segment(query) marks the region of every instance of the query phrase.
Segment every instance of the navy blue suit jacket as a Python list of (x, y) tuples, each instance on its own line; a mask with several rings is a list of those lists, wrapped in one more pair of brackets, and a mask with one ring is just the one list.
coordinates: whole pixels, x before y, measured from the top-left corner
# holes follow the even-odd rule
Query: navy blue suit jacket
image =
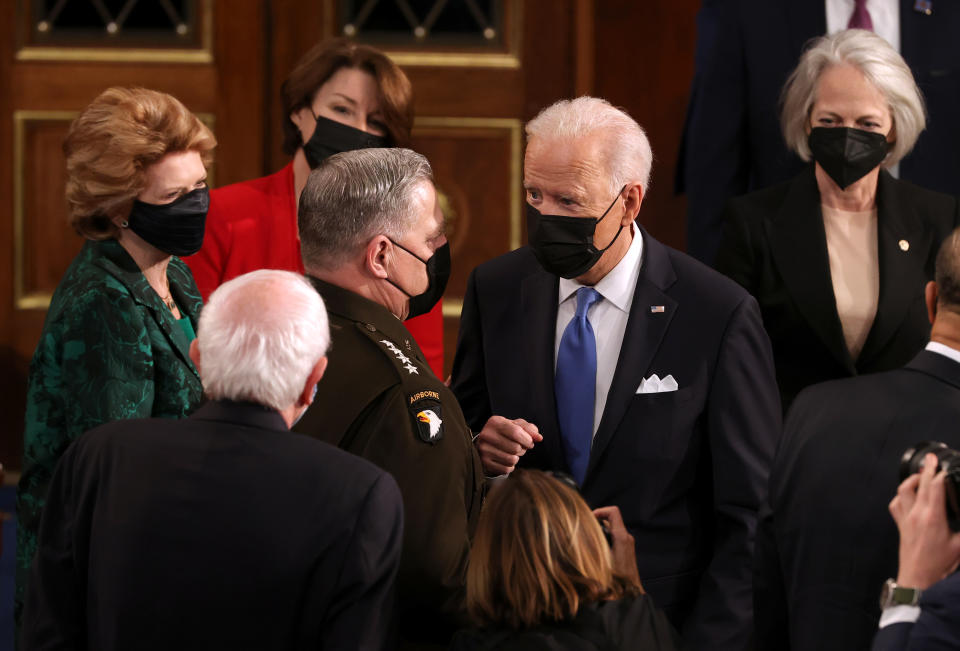
[(402, 505), (399, 490), (391, 476), (364, 460), (319, 441), (290, 432), (277, 412), (251, 403), (215, 402), (207, 403), (187, 419), (122, 420), (86, 432), (64, 454), (53, 477), (42, 522), (38, 550), (27, 591), (22, 640), (24, 649), (169, 650), (230, 649), (234, 650), (359, 649), (378, 651), (388, 643), (393, 607), (393, 585), (399, 563), (402, 537)]
[(960, 648), (960, 574), (955, 573), (932, 586), (922, 594), (920, 599), (921, 615), (915, 623), (900, 623), (887, 626), (877, 632), (872, 649), (874, 651), (950, 651)]
[[(789, 179), (799, 172), (804, 163), (785, 147), (780, 130), (778, 100), (785, 81), (798, 62), (806, 41), (826, 32), (825, 6), (823, 0), (705, 0), (699, 17), (696, 66), (678, 170), (678, 189), (688, 197), (687, 252), (711, 265), (720, 244), (723, 208), (729, 198)], [(926, 188), (960, 195), (960, 121), (955, 119), (956, 106), (960, 105), (960, 49), (955, 45), (960, 28), (960, 3), (944, 0), (933, 0), (931, 16), (914, 10), (915, 0), (900, 0), (901, 51), (925, 97), (929, 121), (914, 150), (900, 164), (900, 177)]]
[[(755, 300), (733, 282), (683, 254), (666, 247), (639, 229), (644, 244), (642, 265), (611, 388), (593, 445), (582, 493), (591, 506), (618, 505), (635, 540), (639, 570), (646, 589), (681, 631), (688, 648), (744, 649), (752, 626), (751, 563), (757, 509), (765, 493), (767, 473), (782, 426), (771, 351)], [(492, 414), (535, 422), (544, 439), (521, 458), (521, 466), (555, 470), (568, 470), (559, 434), (554, 393), (554, 347), (559, 278), (542, 270), (528, 246), (478, 266), (469, 277), (451, 383), (470, 426), (478, 431)], [(640, 381), (654, 374), (674, 376), (680, 388), (670, 393), (636, 394)]]
[(883, 580), (896, 575), (898, 534), (887, 507), (900, 482), (899, 467), (903, 452), (924, 440), (941, 440), (956, 449), (960, 444), (960, 364), (938, 353), (922, 350), (902, 369), (821, 383), (802, 392), (790, 410), (771, 474), (768, 504), (762, 509), (757, 539), (755, 584), (757, 648), (784, 651), (867, 651), (880, 618), (878, 599)]

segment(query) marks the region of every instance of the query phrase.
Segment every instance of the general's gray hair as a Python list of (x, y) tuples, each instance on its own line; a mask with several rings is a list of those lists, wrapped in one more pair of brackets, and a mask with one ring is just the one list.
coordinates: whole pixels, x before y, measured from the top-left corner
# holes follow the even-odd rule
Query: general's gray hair
[(894, 165), (912, 149), (926, 124), (924, 100), (908, 66), (900, 54), (881, 37), (870, 31), (851, 29), (813, 40), (802, 56), (797, 67), (787, 80), (781, 96), (781, 126), (787, 146), (807, 162), (812, 158), (808, 143), (807, 126), (816, 97), (818, 81), (826, 68), (839, 65), (849, 65), (859, 70), (869, 82), (877, 88), (888, 104), (895, 132), (895, 141), (882, 165), (886, 167)]
[(252, 402), (282, 411), (295, 403), (316, 363), (326, 354), (330, 339), (326, 309), (318, 292), (301, 276), (291, 272), (275, 270), (258, 270), (240, 276), (225, 283), (215, 290), (201, 312), (197, 340), (200, 356), (200, 372), (204, 390), (209, 398)]
[(311, 173), (299, 200), (298, 219), (302, 256), (305, 267), (334, 270), (359, 254), (371, 238), (381, 233), (399, 241), (416, 221), (415, 189), (424, 182), (433, 182), (432, 168), (425, 157), (409, 149), (397, 148), (369, 148), (341, 153), (330, 157)]
[(643, 187), (644, 193), (648, 192), (653, 159), (653, 155), (647, 136), (639, 124), (624, 111), (613, 106), (604, 99), (583, 96), (572, 100), (561, 100), (542, 110), (525, 128), (528, 141), (536, 138), (545, 141), (567, 140), (585, 137), (599, 131), (606, 133), (606, 143), (604, 161), (612, 195), (628, 183), (639, 182)]

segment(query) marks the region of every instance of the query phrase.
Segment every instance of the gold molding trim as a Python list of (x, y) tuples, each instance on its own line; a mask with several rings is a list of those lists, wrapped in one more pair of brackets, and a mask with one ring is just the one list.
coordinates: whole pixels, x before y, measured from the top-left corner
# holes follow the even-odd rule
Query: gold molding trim
[[(504, 0), (505, 11), (510, 12), (509, 17), (508, 51), (504, 53), (470, 52), (449, 50), (431, 51), (393, 50), (384, 45), (376, 45), (390, 56), (398, 65), (414, 67), (451, 67), (517, 69), (521, 68), (520, 49), (522, 34), (522, 20), (524, 13), (524, 0)], [(341, 35), (334, 27), (335, 17), (332, 0), (327, 0), (324, 4), (324, 37), (329, 38)]]
[(14, 277), (14, 303), (17, 310), (47, 309), (52, 295), (44, 292), (27, 293), (24, 284), (24, 193), (25, 133), (26, 123), (30, 121), (49, 121), (70, 122), (77, 117), (79, 111), (19, 110), (15, 110), (13, 116), (14, 128), (13, 181)]
[(443, 318), (460, 318), (463, 307), (463, 299), (452, 299), (444, 298), (442, 301), (442, 314)]
[(509, 236), (508, 247), (512, 250), (519, 248), (521, 244), (522, 221), (521, 212), (522, 188), (522, 121), (514, 118), (441, 117), (416, 117), (414, 123), (414, 133), (421, 130), (470, 129), (487, 129), (504, 130), (508, 132), (510, 141)]
[[(53, 294), (46, 292), (26, 292), (23, 266), (25, 257), (24, 226), (24, 177), (26, 124), (30, 122), (50, 121), (71, 122), (79, 115), (79, 111), (51, 110), (15, 110), (13, 116), (13, 229), (14, 233), (13, 242), (13, 289), (15, 310), (47, 309)], [(213, 131), (216, 120), (214, 114), (206, 112), (196, 112), (195, 115)]]
[(163, 63), (206, 64), (214, 62), (213, 47), (213, 0), (201, 0), (201, 41), (199, 49), (169, 48), (112, 48), (51, 46), (31, 45), (18, 48), (14, 57), (19, 61), (60, 61), (83, 62), (107, 62), (128, 63), (132, 62)]

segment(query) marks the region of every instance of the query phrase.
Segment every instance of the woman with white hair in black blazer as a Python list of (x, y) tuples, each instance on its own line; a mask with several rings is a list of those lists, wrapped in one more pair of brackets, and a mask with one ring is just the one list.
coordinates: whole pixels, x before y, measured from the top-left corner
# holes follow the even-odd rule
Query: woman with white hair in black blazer
[(930, 327), (924, 305), (924, 285), (933, 275), (933, 263), (940, 243), (959, 222), (957, 199), (898, 180), (889, 172), (910, 150), (925, 127), (924, 102), (908, 66), (897, 52), (879, 36), (865, 30), (847, 30), (812, 41), (783, 90), (781, 122), (786, 143), (811, 165), (793, 180), (731, 200), (728, 205), (722, 246), (714, 266), (749, 290), (758, 300), (772, 344), (784, 412), (803, 387), (826, 380), (897, 368), (908, 362), (927, 343)]

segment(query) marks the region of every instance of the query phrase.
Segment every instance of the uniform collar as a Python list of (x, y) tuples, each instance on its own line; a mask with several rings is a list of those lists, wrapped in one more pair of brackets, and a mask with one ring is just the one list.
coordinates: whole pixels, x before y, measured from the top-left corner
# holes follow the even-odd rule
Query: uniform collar
[(423, 359), (423, 354), (409, 332), (398, 318), (384, 306), (349, 290), (308, 275), (308, 279), (318, 291), (323, 299), (328, 312), (352, 321), (362, 326), (372, 328), (383, 333), (395, 343), (411, 343), (411, 349), (416, 350), (419, 357)]

